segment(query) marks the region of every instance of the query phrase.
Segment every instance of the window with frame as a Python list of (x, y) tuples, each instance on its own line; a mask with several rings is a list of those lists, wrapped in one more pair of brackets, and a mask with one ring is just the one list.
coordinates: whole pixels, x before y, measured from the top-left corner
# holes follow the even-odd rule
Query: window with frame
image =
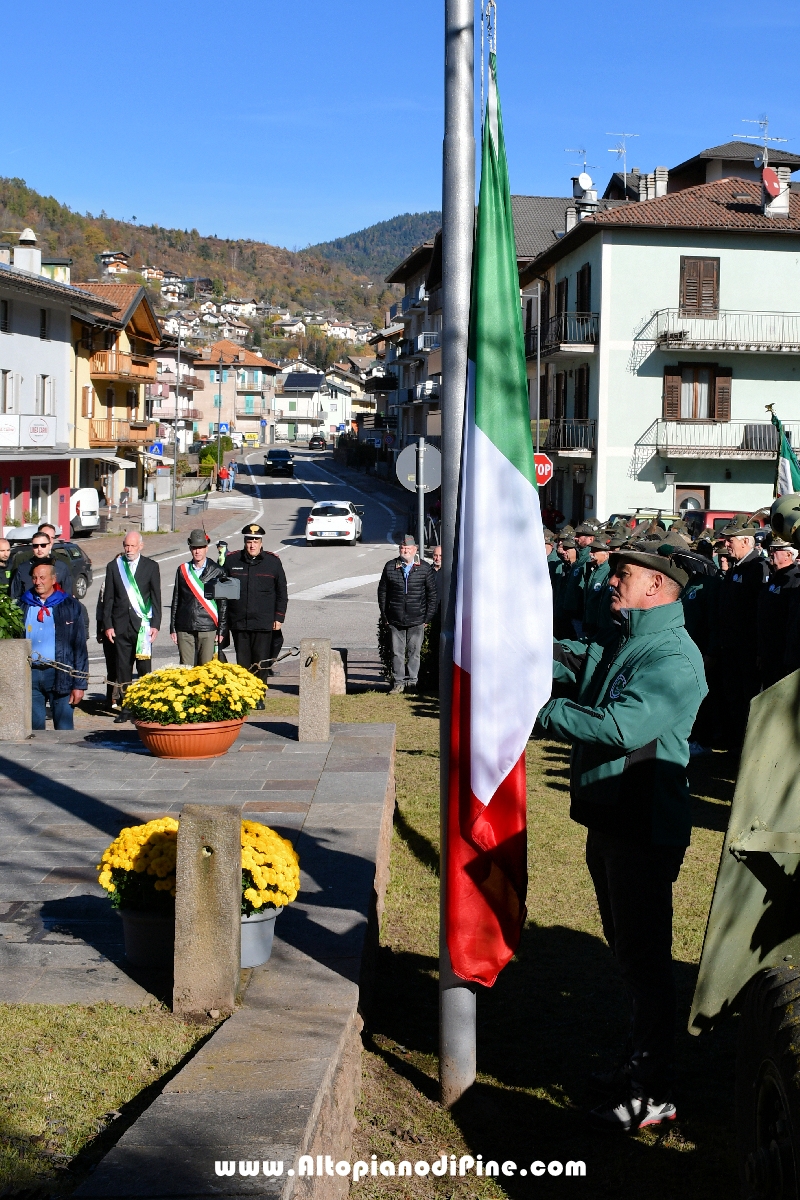
[(0, 299), (0, 332), (10, 333), (10, 301), (6, 299)]
[(591, 311), (591, 264), (587, 262), (577, 271), (576, 306), (576, 311), (582, 313), (587, 313)]
[(680, 265), (680, 316), (717, 319), (719, 311), (719, 289), (720, 259), (681, 256)]
[(5, 414), (14, 410), (11, 402), (12, 379), (10, 370), (0, 370), (0, 414)]
[(297, 401), (288, 401), (288, 410), (291, 412), (297, 412)]
[(732, 369), (712, 363), (680, 363), (665, 367), (663, 395), (663, 419), (677, 421), (697, 421), (712, 420), (727, 423), (731, 418), (731, 391)]
[(40, 340), (49, 340), (49, 335), (50, 315), (48, 310), (45, 308), (40, 308), (39, 333)]
[(82, 417), (92, 419), (94, 414), (94, 388), (90, 385), (85, 385), (82, 389)]
[(553, 421), (560, 422), (566, 418), (566, 383), (567, 377), (566, 372), (558, 372), (555, 376), (553, 417)]
[(575, 371), (574, 412), (574, 419), (583, 421), (588, 420), (589, 410), (589, 365), (583, 365)]
[(49, 376), (44, 375), (38, 375), (36, 379), (35, 410), (35, 415), (45, 415), (47, 411), (50, 386)]

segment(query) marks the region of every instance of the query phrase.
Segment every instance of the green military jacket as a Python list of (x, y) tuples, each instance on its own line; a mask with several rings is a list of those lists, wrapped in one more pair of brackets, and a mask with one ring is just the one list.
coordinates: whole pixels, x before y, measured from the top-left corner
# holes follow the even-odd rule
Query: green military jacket
[(584, 597), (583, 636), (590, 640), (602, 639), (614, 629), (616, 624), (613, 620), (610, 612), (611, 592), (609, 582), (611, 564), (607, 561), (587, 571)]
[(3, 594), (7, 596), (10, 594), (10, 585), (13, 574), (13, 570), (6, 567), (0, 567), (0, 594)]
[(691, 824), (686, 766), (689, 760), (688, 741), (700, 703), (707, 693), (702, 657), (685, 629), (682, 604), (677, 602), (647, 610), (633, 610), (616, 618), (622, 624), (602, 642), (561, 641), (554, 644), (554, 679), (576, 684), (576, 699), (551, 699), (538, 716), (543, 729), (572, 744), (571, 773), (571, 817), (578, 822), (637, 844), (686, 846), (690, 840)]
[(590, 562), (590, 553), (588, 547), (582, 547), (577, 553), (575, 563), (566, 575), (566, 581), (564, 587), (562, 606), (563, 614), (569, 619), (582, 619), (583, 614), (585, 585), (586, 564)]

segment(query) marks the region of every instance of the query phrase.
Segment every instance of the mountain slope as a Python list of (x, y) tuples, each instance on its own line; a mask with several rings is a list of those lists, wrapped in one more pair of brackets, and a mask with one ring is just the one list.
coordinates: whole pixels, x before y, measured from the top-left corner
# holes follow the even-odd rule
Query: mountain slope
[[(332, 309), (351, 318), (383, 321), (383, 310), (395, 298), (389, 289), (372, 286), (373, 274), (351, 269), (341, 260), (333, 259), (312, 248), (297, 253), (257, 241), (201, 236), (197, 230), (165, 229), (157, 225), (142, 226), (101, 216), (80, 215), (51, 197), (45, 197), (28, 187), (22, 179), (0, 177), (0, 229), (19, 230), (31, 225), (45, 255), (73, 258), (72, 279), (77, 282), (100, 277), (97, 255), (104, 250), (121, 250), (133, 256), (129, 265), (134, 271), (146, 265), (169, 269), (188, 277), (199, 276), (212, 278), (220, 292), (263, 299), (289, 308)], [(401, 249), (394, 262), (400, 261), (406, 251)]]
[(356, 274), (369, 276), (377, 282), (383, 280), (414, 248), (432, 237), (441, 226), (441, 212), (430, 211), (425, 213), (404, 214), (376, 224), (341, 238), (309, 247), (308, 253), (339, 263)]

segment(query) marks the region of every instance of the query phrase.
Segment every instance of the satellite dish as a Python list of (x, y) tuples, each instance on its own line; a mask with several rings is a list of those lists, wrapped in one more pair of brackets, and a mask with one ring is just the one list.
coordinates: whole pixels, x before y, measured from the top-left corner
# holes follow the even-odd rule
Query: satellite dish
[(768, 195), (774, 198), (778, 196), (781, 190), (780, 183), (778, 176), (774, 169), (769, 167), (764, 167), (762, 173), (762, 181), (764, 189)]
[(581, 172), (578, 177), (578, 185), (585, 191), (591, 189), (593, 181), (589, 174), (585, 172)]
[(756, 154), (754, 161), (754, 165), (756, 169), (761, 170), (767, 163), (763, 151)]

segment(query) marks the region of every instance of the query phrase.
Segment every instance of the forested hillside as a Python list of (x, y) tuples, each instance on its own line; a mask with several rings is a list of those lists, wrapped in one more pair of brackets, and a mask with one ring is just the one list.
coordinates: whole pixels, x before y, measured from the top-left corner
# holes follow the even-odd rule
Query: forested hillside
[[(392, 291), (376, 282), (380, 277), (367, 269), (357, 270), (315, 248), (294, 252), (257, 241), (202, 235), (195, 229), (171, 229), (116, 220), (102, 212), (97, 216), (75, 212), (52, 197), (43, 197), (19, 179), (0, 177), (0, 229), (18, 231), (29, 225), (34, 229), (44, 254), (73, 258), (72, 279), (76, 282), (100, 276), (97, 255), (104, 250), (121, 250), (133, 256), (130, 265), (133, 270), (149, 265), (172, 270), (185, 277), (210, 277), (218, 292), (252, 297), (296, 309), (332, 309), (351, 318), (383, 322), (383, 310), (395, 299)], [(396, 262), (408, 251), (399, 248)], [(360, 238), (371, 233), (367, 229), (354, 237)], [(379, 244), (369, 238), (365, 244)]]
[(308, 253), (321, 255), (344, 266), (357, 274), (366, 274), (376, 281), (381, 281), (417, 246), (434, 236), (441, 224), (441, 212), (430, 211), (425, 213), (404, 214), (376, 224), (344, 237), (310, 247)]

